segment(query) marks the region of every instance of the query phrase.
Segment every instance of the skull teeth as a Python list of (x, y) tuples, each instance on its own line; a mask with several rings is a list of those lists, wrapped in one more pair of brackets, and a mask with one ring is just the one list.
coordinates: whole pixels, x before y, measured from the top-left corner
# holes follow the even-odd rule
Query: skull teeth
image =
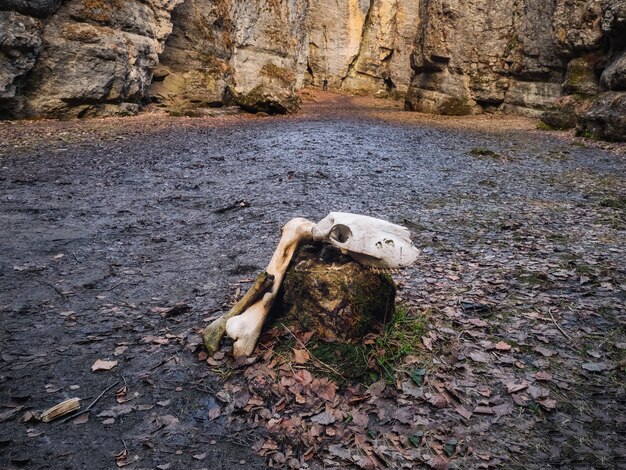
[(400, 269), (385, 268), (381, 268), (369, 266), (367, 268), (372, 272), (378, 274), (395, 274), (399, 273)]

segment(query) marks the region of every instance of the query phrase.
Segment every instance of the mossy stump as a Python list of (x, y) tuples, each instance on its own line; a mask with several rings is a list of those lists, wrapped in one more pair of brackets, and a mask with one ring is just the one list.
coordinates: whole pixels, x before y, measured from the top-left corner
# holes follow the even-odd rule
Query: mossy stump
[(287, 271), (273, 312), (273, 316), (277, 324), (283, 324), (302, 332), (313, 332), (313, 339), (345, 343), (360, 342), (367, 333), (380, 331), (382, 326), (393, 319), (396, 289), (395, 284), (389, 275), (377, 273), (345, 256), (333, 247), (321, 245), (304, 245), (296, 253)]

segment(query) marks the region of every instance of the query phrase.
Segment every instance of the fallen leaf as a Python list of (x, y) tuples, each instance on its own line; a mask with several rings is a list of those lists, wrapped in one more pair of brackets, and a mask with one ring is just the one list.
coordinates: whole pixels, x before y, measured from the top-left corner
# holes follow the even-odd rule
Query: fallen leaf
[(487, 406), (480, 406), (480, 405), (475, 407), (474, 412), (475, 413), (479, 414), (492, 415), (495, 413), (491, 407)]
[(387, 380), (383, 379), (376, 382), (369, 386), (366, 392), (368, 394), (373, 397), (377, 397), (380, 396), (385, 389), (386, 387), (386, 381)]
[(87, 423), (89, 420), (89, 413), (84, 413), (86, 414), (83, 414), (74, 419), (72, 422), (77, 425), (81, 425)]
[(118, 361), (112, 361), (102, 360), (98, 359), (92, 366), (91, 368), (92, 372), (101, 371), (111, 370), (112, 369), (118, 365)]
[(478, 327), (487, 327), (488, 325), (488, 323), (481, 319), (475, 318), (471, 318), (467, 321), (471, 324)]
[(309, 353), (305, 350), (303, 349), (294, 349), (295, 363), (298, 364), (304, 364), (309, 361), (310, 357)]
[(547, 381), (552, 380), (553, 377), (552, 374), (546, 371), (537, 371), (534, 376), (536, 380), (543, 381)]
[(546, 357), (551, 357), (555, 355), (557, 353), (556, 352), (548, 348), (541, 346), (536, 346), (534, 349), (535, 351), (540, 353), (541, 354)]
[(217, 406), (209, 409), (208, 416), (209, 420), (212, 421), (218, 418), (221, 414), (221, 408), (218, 406)]
[(499, 341), (495, 346), (495, 348), (496, 350), (505, 351), (511, 350), (511, 345), (503, 341)]
[(416, 369), (411, 372), (411, 378), (416, 385), (418, 386), (422, 386), (424, 381), (424, 378), (426, 374), (426, 370), (422, 368), (418, 369)]
[(334, 423), (336, 420), (334, 416), (327, 412), (323, 412), (311, 417), (311, 422), (323, 425), (328, 425)]
[(586, 363), (582, 365), (582, 368), (588, 371), (595, 372), (601, 372), (613, 369), (614, 368), (612, 365), (605, 363), (601, 362), (599, 363)]
[(556, 408), (557, 406), (557, 401), (553, 399), (545, 397), (537, 401), (543, 407), (548, 410), (552, 410)]
[(472, 414), (472, 412), (468, 410), (464, 407), (461, 405), (459, 405), (455, 407), (455, 411), (460, 415), (466, 419), (468, 420), (471, 418)]
[(469, 357), (475, 362), (483, 363), (487, 363), (490, 362), (490, 356), (487, 354), (483, 352), (479, 351), (473, 351), (469, 353)]
[(506, 384), (508, 394), (509, 393), (515, 393), (519, 392), (528, 388), (528, 382), (524, 381), (523, 381), (519, 383), (514, 382), (510, 382)]

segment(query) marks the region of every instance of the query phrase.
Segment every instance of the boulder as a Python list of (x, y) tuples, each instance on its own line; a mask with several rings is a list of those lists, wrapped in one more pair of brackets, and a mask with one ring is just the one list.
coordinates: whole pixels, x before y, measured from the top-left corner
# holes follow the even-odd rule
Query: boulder
[(617, 141), (626, 141), (626, 92), (608, 92), (600, 95), (594, 102), (590, 109), (581, 117), (578, 128), (579, 133), (603, 139)]
[(598, 81), (595, 75), (593, 67), (585, 58), (582, 57), (571, 60), (568, 64), (563, 89), (567, 94), (579, 94), (589, 96), (597, 94), (599, 90)]
[(41, 32), (42, 26), (40, 21), (34, 18), (16, 13), (0, 11), (0, 115), (12, 116), (16, 104), (14, 100), (18, 94), (22, 79), (34, 66), (41, 49)]
[(300, 107), (301, 101), (294, 91), (274, 85), (259, 84), (249, 92), (244, 94), (239, 94), (235, 96), (235, 103), (245, 111), (255, 114), (261, 112), (272, 115), (277, 114), (287, 114), (296, 112)]
[(563, 130), (575, 128), (581, 116), (588, 111), (592, 103), (592, 99), (587, 98), (580, 96), (569, 95), (561, 98), (554, 102), (551, 108), (543, 113), (540, 117), (542, 122), (555, 129)]
[(60, 6), (63, 0), (0, 0), (0, 10), (13, 10), (25, 15), (34, 16), (40, 18), (48, 17), (56, 11)]
[(626, 50), (619, 57), (604, 70), (601, 77), (601, 84), (604, 89), (615, 91), (626, 91)]
[(304, 245), (296, 254), (285, 276), (272, 316), (277, 321), (304, 332), (314, 332), (313, 338), (320, 340), (346, 342), (359, 342), (368, 332), (376, 331), (385, 323), (393, 320), (396, 288), (392, 279), (387, 275), (374, 272), (341, 253), (333, 247), (318, 245)]

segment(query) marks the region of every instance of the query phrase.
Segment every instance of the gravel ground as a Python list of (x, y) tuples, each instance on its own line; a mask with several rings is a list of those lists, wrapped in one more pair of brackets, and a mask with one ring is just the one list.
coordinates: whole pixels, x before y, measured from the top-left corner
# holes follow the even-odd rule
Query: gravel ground
[[(0, 318), (0, 468), (187, 468), (266, 468), (272, 453), (254, 451), (275, 432), (264, 424), (247, 426), (241, 410), (209, 417), (239, 373), (219, 374), (198, 357), (198, 330), (231, 302), (270, 259), (281, 224), (298, 215), (317, 221), (333, 210), (368, 214), (408, 225), (424, 253), (418, 264), (399, 276), (401, 300), (419, 312), (431, 311), (432, 355), (426, 393), (409, 404), (390, 392), (371, 402), (369, 426), (399, 436), (424, 426), (426, 436), (417, 451), (400, 437), (392, 457), (370, 457), (392, 468), (449, 465), (465, 468), (626, 468), (625, 440), (626, 204), (626, 154), (624, 146), (580, 140), (570, 134), (538, 132), (530, 120), (497, 116), (446, 118), (403, 113), (394, 102), (308, 92), (303, 113), (292, 117), (229, 116), (191, 119), (149, 114), (122, 120), (0, 122), (3, 144), (0, 148)], [(314, 452), (294, 456), (293, 466), (369, 468), (349, 453), (328, 451), (339, 441), (327, 436), (310, 442)], [(74, 395), (82, 399), (83, 408), (115, 383), (87, 415), (66, 423), (39, 424), (31, 415)], [(374, 410), (395, 404), (412, 407), (414, 419), (385, 423)], [(460, 302), (488, 304), (490, 314), (467, 313)], [(462, 445), (450, 454), (438, 444), (453, 434)], [(97, 359), (118, 362), (111, 370), (91, 371)], [(374, 455), (386, 455), (377, 443), (368, 442)], [(295, 434), (304, 435), (310, 430), (305, 420)], [(448, 403), (429, 398), (444, 394)], [(503, 341), (512, 349), (494, 348)], [(359, 439), (344, 445), (354, 450)]]

